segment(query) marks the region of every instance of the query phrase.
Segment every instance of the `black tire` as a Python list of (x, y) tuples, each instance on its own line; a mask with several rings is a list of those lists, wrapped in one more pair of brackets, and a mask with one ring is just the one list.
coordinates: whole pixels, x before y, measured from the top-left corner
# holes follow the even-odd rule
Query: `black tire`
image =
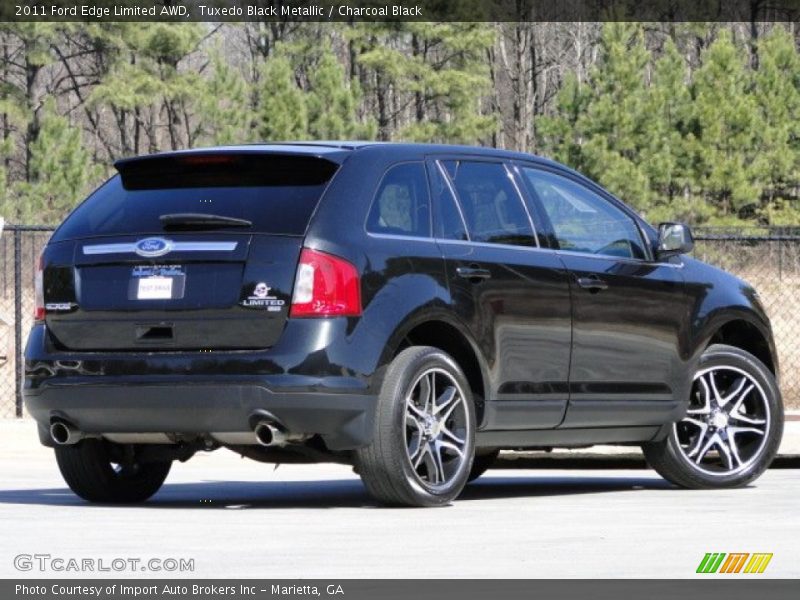
[[(768, 467), (777, 453), (783, 433), (784, 413), (780, 392), (773, 375), (761, 361), (746, 351), (728, 345), (711, 345), (701, 356), (695, 376), (689, 414), (671, 428), (669, 435), (662, 441), (644, 444), (642, 448), (647, 462), (663, 477), (675, 485), (692, 489), (731, 488), (745, 486), (759, 477)], [(730, 422), (747, 427), (747, 423), (735, 420), (730, 400), (726, 405), (717, 403), (707, 383), (699, 378), (710, 372), (714, 378), (728, 376), (734, 390), (738, 381), (745, 381), (744, 391), (753, 385), (752, 392), (739, 392), (745, 411), (749, 405), (754, 412), (749, 418), (754, 419), (758, 410), (763, 417), (756, 421), (764, 421), (764, 425), (751, 425), (755, 429), (763, 429), (764, 434), (747, 433), (745, 439), (749, 441), (749, 454), (744, 454), (735, 439), (736, 435), (730, 433)], [(711, 447), (712, 464), (703, 463), (702, 450), (716, 431), (728, 448), (727, 452), (717, 444)], [(737, 449), (735, 456), (739, 461), (738, 467), (734, 459), (725, 457), (731, 452), (731, 446)], [(706, 406), (705, 397), (712, 398), (710, 413), (704, 414)], [(718, 422), (713, 419), (713, 413), (725, 412)], [(703, 430), (693, 423), (700, 421), (709, 429)], [(689, 458), (693, 449), (700, 458)]]
[[(471, 469), (474, 450), (475, 415), (473, 399), (467, 380), (457, 363), (447, 354), (436, 348), (419, 346), (405, 349), (389, 365), (380, 392), (375, 416), (372, 443), (356, 452), (357, 469), (369, 493), (378, 501), (390, 505), (432, 507), (448, 504), (460, 494), (466, 484)], [(430, 426), (425, 430), (409, 425), (406, 399), (421, 389), (423, 377), (434, 377), (434, 382), (428, 389), (445, 386), (440, 397), (432, 393), (434, 410), (438, 399), (443, 407), (446, 393), (452, 390), (454, 394), (460, 394), (462, 401), (458, 402), (451, 412), (459, 421), (455, 424), (445, 418), (441, 425)], [(458, 437), (463, 443), (460, 454), (445, 454), (437, 447), (438, 462), (434, 457), (434, 444), (446, 439), (440, 431), (458, 431)], [(416, 456), (419, 466), (415, 468), (412, 455)], [(421, 392), (412, 403), (419, 408), (418, 402)], [(440, 472), (442, 481), (438, 482), (437, 477)], [(412, 412), (411, 420), (417, 424)]]
[(468, 478), (468, 482), (471, 482), (479, 478), (489, 469), (493, 466), (499, 455), (499, 450), (495, 449), (488, 452), (476, 453)]
[(136, 503), (145, 501), (159, 490), (171, 469), (171, 461), (139, 463), (135, 462), (118, 463), (115, 469), (109, 443), (99, 439), (85, 439), (74, 445), (55, 447), (56, 459), (61, 473), (65, 481), (74, 493), (85, 500), (95, 503)]

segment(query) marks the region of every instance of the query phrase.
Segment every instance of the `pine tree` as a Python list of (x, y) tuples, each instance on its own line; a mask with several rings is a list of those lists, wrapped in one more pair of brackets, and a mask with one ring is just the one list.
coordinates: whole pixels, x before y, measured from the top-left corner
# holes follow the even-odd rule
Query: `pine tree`
[(645, 112), (647, 116), (647, 127), (640, 159), (641, 166), (648, 179), (654, 201), (647, 212), (647, 217), (654, 221), (681, 220), (697, 223), (703, 222), (712, 216), (713, 207), (692, 194), (691, 181), (691, 156), (689, 149), (695, 141), (689, 130), (692, 114), (692, 105), (689, 87), (689, 75), (687, 66), (672, 39), (668, 39), (661, 56), (655, 64)]
[[(413, 122), (399, 131), (396, 136), (405, 139), (428, 142), (474, 143), (490, 138), (499, 124), (497, 116), (484, 114), (481, 98), (491, 85), (486, 58), (488, 49), (494, 44), (494, 29), (486, 23), (416, 23), (364, 24), (353, 27), (349, 34), (351, 41), (357, 50), (357, 63), (362, 70), (365, 88), (375, 100), (374, 112), (377, 116), (378, 138), (388, 140), (394, 135), (396, 118), (403, 113), (412, 115)], [(404, 104), (398, 105), (400, 97)]]
[(767, 222), (797, 222), (799, 206), (793, 206), (781, 197), (791, 194), (790, 188), (794, 187), (800, 179), (800, 60), (791, 35), (782, 27), (777, 27), (759, 43), (759, 68), (754, 77), (753, 93), (757, 107), (757, 124), (758, 148), (753, 165), (753, 170), (758, 173), (763, 184), (762, 200), (764, 204), (760, 212)]
[(40, 121), (40, 129), (37, 138), (31, 145), (31, 182), (20, 182), (13, 191), (15, 214), (12, 218), (18, 222), (51, 223), (57, 222), (83, 198), (100, 174), (100, 169), (92, 162), (90, 153), (83, 143), (80, 130), (72, 125), (67, 118), (57, 114), (54, 101), (50, 100), (45, 103)]
[(758, 136), (757, 105), (752, 91), (745, 52), (734, 44), (730, 32), (724, 30), (702, 55), (702, 65), (695, 74), (692, 90), (693, 102), (693, 127), (694, 139), (690, 147), (693, 157), (695, 185), (699, 185), (708, 201), (712, 202), (721, 215), (742, 215), (745, 208), (752, 211), (758, 203), (758, 174), (754, 166)]
[(645, 85), (645, 72), (650, 56), (644, 45), (641, 25), (611, 22), (604, 25), (599, 65), (591, 72), (588, 82), (582, 89), (572, 77), (565, 84), (558, 98), (559, 113), (554, 117), (541, 119), (539, 129), (545, 146), (556, 159), (563, 161), (593, 178), (640, 210), (649, 207), (651, 195), (648, 176), (642, 165), (641, 159), (644, 147), (649, 143), (647, 133), (650, 116), (647, 111), (648, 91)]
[(255, 123), (256, 137), (263, 141), (305, 140), (309, 138), (307, 97), (296, 83), (291, 63), (287, 57), (282, 55), (274, 55), (265, 62), (262, 69), (261, 83), (257, 96), (257, 117)]
[(181, 63), (196, 50), (202, 36), (201, 24), (147, 23), (107, 23), (108, 41), (116, 45), (115, 61), (101, 83), (91, 92), (90, 101), (93, 105), (107, 106), (112, 110), (118, 128), (121, 145), (120, 153), (125, 155), (157, 150), (162, 146), (157, 126), (159, 115), (163, 115), (167, 135), (166, 146), (173, 149), (193, 145), (195, 140), (191, 138), (192, 129), (185, 125), (189, 117), (187, 106), (201, 94), (202, 80), (196, 71), (181, 69)]
[(204, 83), (204, 89), (198, 104), (198, 136), (209, 139), (212, 144), (219, 145), (239, 143), (254, 141), (257, 137), (249, 126), (251, 119), (248, 103), (250, 90), (243, 76), (223, 58), (221, 50), (217, 49), (212, 54), (210, 63), (211, 71), (210, 75)]
[[(55, 61), (52, 48), (63, 34), (75, 26), (70, 24), (26, 22), (22, 23), (0, 23), (0, 33), (4, 48), (4, 57), (0, 87), (0, 111), (6, 118), (10, 118), (13, 125), (20, 135), (24, 152), (22, 159), (25, 181), (31, 178), (31, 158), (29, 146), (37, 137), (40, 125), (39, 116), (42, 75), (48, 66)], [(7, 48), (16, 48), (16, 52), (10, 55)]]
[(358, 109), (361, 93), (356, 81), (348, 81), (344, 69), (328, 47), (321, 55), (317, 66), (309, 75), (309, 93), (307, 99), (309, 122), (309, 134), (314, 139), (349, 139), (365, 137), (368, 130), (358, 119)]
[[(485, 23), (410, 23), (409, 28), (419, 39), (418, 45), (427, 44), (432, 55), (430, 60), (421, 60), (423, 56), (418, 55), (413, 63), (414, 80), (410, 89), (420, 93), (423, 100), (424, 116), (400, 134), (412, 140), (470, 144), (487, 139), (495, 132), (499, 124), (499, 116), (483, 114), (481, 98), (488, 91), (490, 82), (486, 59), (487, 51), (494, 44), (495, 30)], [(440, 61), (432, 57), (445, 55), (448, 60)]]
[(581, 148), (583, 141), (583, 133), (578, 127), (579, 120), (584, 113), (591, 98), (591, 92), (587, 86), (580, 86), (574, 73), (568, 73), (557, 95), (554, 114), (543, 116), (539, 118), (537, 127), (543, 152), (554, 159), (581, 171), (584, 166)]

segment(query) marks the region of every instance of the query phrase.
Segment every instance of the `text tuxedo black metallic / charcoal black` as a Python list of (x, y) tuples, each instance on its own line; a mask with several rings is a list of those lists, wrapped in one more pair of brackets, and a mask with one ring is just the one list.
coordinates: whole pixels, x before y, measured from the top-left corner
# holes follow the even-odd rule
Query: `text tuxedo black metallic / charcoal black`
[(684, 487), (737, 487), (758, 478), (777, 452), (784, 423), (770, 323), (754, 289), (741, 280), (689, 257), (692, 233), (680, 223), (652, 228), (615, 197), (574, 171), (535, 156), (482, 148), (430, 145), (318, 142), (212, 148), (125, 159), (116, 163), (118, 172), (63, 221), (43, 252), (37, 282), (36, 321), (26, 347), (24, 395), (44, 445), (53, 446), (63, 476), (77, 495), (96, 502), (127, 502), (148, 499), (164, 482), (172, 462), (221, 446), (264, 462), (352, 462), (371, 494), (384, 503), (431, 506), (450, 502), (505, 449), (571, 447), (602, 443), (641, 445), (650, 464), (669, 480)]

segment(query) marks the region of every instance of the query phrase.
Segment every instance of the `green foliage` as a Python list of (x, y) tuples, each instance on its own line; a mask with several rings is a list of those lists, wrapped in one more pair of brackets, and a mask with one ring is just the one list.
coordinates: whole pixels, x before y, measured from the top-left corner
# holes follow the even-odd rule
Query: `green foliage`
[(737, 212), (758, 201), (757, 174), (753, 168), (757, 137), (756, 104), (754, 96), (750, 92), (750, 82), (744, 50), (735, 46), (728, 31), (723, 31), (705, 53), (703, 64), (695, 75), (693, 89), (693, 127), (696, 135), (691, 148), (694, 156), (696, 182), (708, 198), (715, 202), (723, 215)]
[(31, 181), (17, 183), (12, 189), (3, 208), (4, 215), (12, 222), (52, 222), (60, 218), (82, 199), (99, 176), (99, 167), (93, 164), (91, 155), (84, 145), (80, 130), (70, 124), (67, 118), (57, 114), (54, 102), (48, 101), (43, 107), (38, 137), (31, 145)]
[(648, 129), (651, 119), (647, 109), (647, 94), (644, 86), (645, 70), (649, 56), (644, 46), (641, 26), (627, 23), (611, 23), (605, 28), (601, 44), (604, 61), (591, 76), (593, 95), (579, 119), (578, 128), (586, 138), (586, 142), (581, 146), (583, 170), (593, 174), (602, 184), (617, 191), (620, 195), (646, 202), (649, 198), (648, 181), (640, 158), (644, 147), (649, 142)]
[(198, 124), (202, 132), (202, 139), (216, 145), (241, 143), (255, 140), (249, 127), (251, 119), (248, 102), (250, 91), (245, 79), (224, 60), (218, 48), (211, 56), (211, 75), (202, 83), (199, 104), (199, 115)]
[(326, 140), (359, 138), (366, 133), (357, 116), (357, 111), (360, 100), (360, 90), (356, 82), (348, 82), (343, 68), (330, 49), (326, 49), (322, 54), (316, 68), (309, 74), (309, 83), (310, 91), (307, 98), (308, 116), (308, 132), (310, 138)]
[(642, 169), (648, 180), (651, 193), (648, 204), (641, 208), (652, 221), (682, 220), (695, 223), (707, 221), (713, 214), (713, 206), (702, 198), (692, 194), (693, 160), (690, 150), (695, 140), (691, 127), (694, 109), (690, 90), (688, 67), (671, 38), (666, 43), (663, 54), (654, 64), (652, 84), (649, 90), (645, 111), (648, 116), (647, 138), (644, 142), (641, 157)]
[[(396, 90), (413, 93), (415, 121), (399, 131), (398, 137), (412, 141), (462, 143), (475, 143), (486, 138), (496, 131), (498, 124), (497, 116), (488, 114), (481, 107), (482, 96), (489, 90), (490, 84), (486, 54), (494, 43), (494, 29), (487, 23), (392, 23), (381, 27), (370, 25), (357, 26), (349, 35), (359, 49), (358, 63), (366, 71), (367, 79), (376, 95), (389, 95)], [(412, 51), (391, 42), (400, 38), (411, 38)]]
[(105, 24), (114, 30), (115, 35), (111, 39), (117, 44), (116, 61), (104, 81), (94, 88), (91, 101), (98, 104), (105, 104), (119, 109), (130, 110), (165, 99), (189, 98), (197, 91), (198, 75), (194, 72), (180, 72), (177, 64), (195, 49), (202, 33), (197, 24), (158, 24), (128, 23), (123, 24)]
[(539, 130), (547, 153), (594, 178), (637, 208), (653, 221), (679, 219), (695, 223), (729, 223), (756, 217), (764, 224), (789, 221), (797, 215), (796, 198), (800, 168), (800, 59), (790, 33), (778, 26), (760, 42), (760, 68), (749, 67), (747, 47), (735, 43), (729, 31), (723, 28), (700, 56), (700, 67), (693, 73), (674, 42), (669, 38), (658, 56), (644, 46), (641, 24), (605, 23), (598, 62), (585, 84), (579, 86), (574, 77), (568, 77), (560, 90), (553, 115), (540, 119)]
[[(586, 37), (587, 26), (531, 24), (522, 39), (496, 38), (500, 27), (476, 17), (486, 6), (478, 0), (466, 0), (455, 7), (464, 22), (219, 24), (199, 23), (0, 23), (0, 210), (9, 221), (56, 222), (108, 171), (108, 165), (121, 156), (208, 144), (231, 144), (262, 140), (371, 139), (478, 144), (502, 142), (510, 121), (494, 109), (505, 92), (535, 103), (519, 114), (534, 114), (537, 150), (591, 176), (654, 221), (680, 219), (699, 224), (759, 223), (788, 225), (800, 223), (800, 37), (780, 24), (759, 24), (759, 41), (730, 32), (748, 30), (737, 24), (672, 24), (668, 26), (605, 22), (597, 39)], [(526, 86), (524, 95), (511, 87)]]
[(261, 85), (258, 91), (256, 131), (260, 140), (269, 141), (303, 140), (308, 138), (308, 112), (306, 95), (297, 85), (290, 60), (286, 56), (278, 55), (270, 58), (264, 65), (262, 70)]
[(757, 109), (755, 114), (757, 137), (756, 153), (752, 167), (753, 172), (758, 174), (763, 194), (769, 201), (762, 212), (770, 223), (782, 219), (778, 214), (786, 214), (787, 209), (797, 215), (798, 206), (794, 211), (785, 203), (773, 204), (773, 200), (787, 193), (800, 179), (800, 57), (797, 52), (791, 35), (782, 28), (777, 28), (762, 40), (759, 48), (760, 66), (754, 77), (752, 91)]
[(551, 116), (544, 116), (539, 119), (538, 129), (544, 148), (553, 159), (580, 169), (584, 166), (581, 147), (583, 138), (578, 125), (579, 120), (584, 113), (592, 96), (587, 86), (581, 86), (574, 73), (568, 73), (556, 98), (555, 114)]

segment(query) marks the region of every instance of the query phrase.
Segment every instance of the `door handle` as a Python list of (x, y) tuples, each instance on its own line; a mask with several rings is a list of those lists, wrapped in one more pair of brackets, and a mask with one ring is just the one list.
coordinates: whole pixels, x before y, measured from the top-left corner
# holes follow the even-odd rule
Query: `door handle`
[(458, 267), (456, 270), (457, 275), (462, 278), (473, 280), (483, 280), (491, 278), (491, 272), (487, 269), (480, 268), (476, 266), (471, 266), (467, 267)]
[(593, 293), (608, 289), (608, 284), (597, 276), (589, 276), (587, 277), (579, 277), (577, 280), (578, 286)]

